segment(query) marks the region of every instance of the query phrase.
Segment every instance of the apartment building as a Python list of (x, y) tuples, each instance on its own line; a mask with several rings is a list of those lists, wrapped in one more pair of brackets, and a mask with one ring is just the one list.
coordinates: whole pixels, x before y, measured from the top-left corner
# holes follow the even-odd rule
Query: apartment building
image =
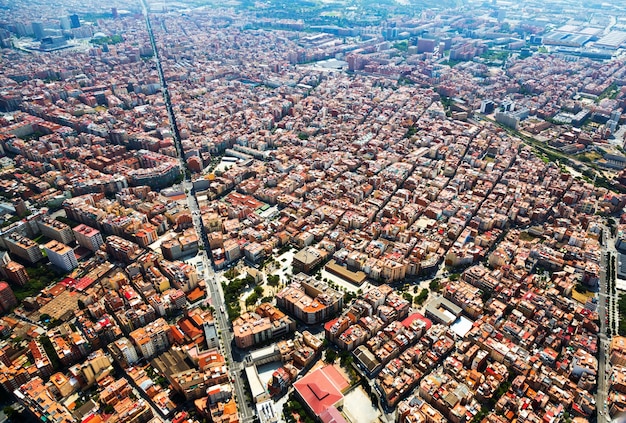
[(307, 324), (316, 324), (329, 319), (340, 311), (343, 305), (343, 295), (337, 291), (329, 287), (327, 283), (313, 279), (303, 273), (300, 273), (293, 278), (292, 283), (281, 291), (276, 295), (277, 305), (291, 315), (301, 320)]
[(144, 358), (150, 358), (167, 350), (171, 344), (171, 331), (170, 327), (162, 317), (145, 326), (137, 329), (130, 333), (129, 336)]
[(55, 240), (46, 243), (44, 249), (51, 263), (63, 271), (68, 272), (79, 266), (75, 255), (73, 249), (62, 243)]
[(104, 242), (100, 231), (84, 224), (80, 224), (73, 229), (73, 233), (76, 240), (79, 245), (92, 251), (98, 251), (100, 247)]
[(74, 237), (73, 232), (69, 225), (56, 220), (49, 216), (45, 216), (40, 220), (36, 222), (42, 234), (47, 237), (65, 244), (69, 244), (74, 241)]

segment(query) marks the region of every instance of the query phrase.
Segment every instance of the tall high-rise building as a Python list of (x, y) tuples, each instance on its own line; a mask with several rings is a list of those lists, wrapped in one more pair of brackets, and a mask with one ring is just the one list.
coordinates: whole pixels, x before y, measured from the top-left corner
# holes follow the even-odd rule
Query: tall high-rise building
[(70, 24), (71, 28), (80, 28), (81, 26), (79, 18), (77, 14), (72, 14), (70, 15), (69, 16), (70, 20)]
[(7, 312), (14, 308), (17, 304), (17, 300), (12, 290), (7, 282), (1, 281), (0, 284), (0, 308), (2, 312)]
[(35, 263), (43, 258), (43, 256), (38, 244), (17, 232), (14, 232), (3, 238), (10, 252), (20, 257), (25, 260), (27, 260), (31, 263)]
[(29, 280), (29, 276), (24, 266), (14, 261), (10, 261), (2, 268), (8, 280), (20, 286), (24, 286)]
[(71, 243), (74, 239), (74, 235), (70, 226), (55, 219), (49, 216), (44, 216), (41, 220), (37, 222), (40, 230), (43, 235), (51, 239), (67, 244)]
[(45, 32), (44, 27), (42, 22), (32, 22), (31, 24), (33, 31), (34, 37), (36, 40), (40, 40), (44, 38), (45, 36)]
[(495, 103), (491, 100), (487, 99), (483, 99), (481, 102), (480, 111), (481, 114), (488, 114), (492, 113), (495, 109)]
[(17, 35), (21, 37), (24, 36), (29, 36), (33, 34), (32, 25), (30, 24), (28, 25), (22, 22), (17, 22), (15, 25), (15, 31)]
[(113, 18), (117, 18), (118, 16), (118, 12), (117, 8), (113, 7), (112, 9), (111, 7), (111, 13)]
[(75, 255), (73, 249), (64, 244), (54, 240), (47, 243), (44, 248), (51, 263), (64, 271), (70, 271), (77, 267), (78, 263)]
[(104, 242), (101, 234), (98, 230), (84, 224), (81, 224), (73, 228), (74, 235), (79, 245), (92, 251), (97, 251)]
[(69, 16), (62, 16), (60, 19), (60, 25), (61, 29), (65, 30), (69, 30), (71, 27), (71, 22)]
[(423, 53), (428, 52), (430, 53), (434, 52), (435, 46), (437, 45), (435, 40), (433, 39), (421, 38), (417, 40), (417, 53)]

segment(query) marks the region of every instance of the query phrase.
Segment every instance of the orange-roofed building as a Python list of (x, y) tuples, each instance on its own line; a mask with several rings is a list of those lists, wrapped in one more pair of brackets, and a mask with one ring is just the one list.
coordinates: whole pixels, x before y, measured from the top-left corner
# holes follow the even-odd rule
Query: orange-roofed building
[(197, 287), (186, 295), (189, 302), (193, 303), (205, 297), (205, 291), (199, 287)]
[(185, 342), (185, 336), (176, 326), (172, 325), (171, 327), (170, 325), (171, 331), (171, 335), (174, 342), (180, 345), (184, 344)]

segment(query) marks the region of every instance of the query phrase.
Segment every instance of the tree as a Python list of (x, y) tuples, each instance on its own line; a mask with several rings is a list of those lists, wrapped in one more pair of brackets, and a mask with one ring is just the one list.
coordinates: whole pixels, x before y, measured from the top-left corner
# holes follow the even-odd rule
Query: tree
[(267, 282), (269, 286), (276, 287), (280, 284), (280, 277), (277, 275), (268, 275), (267, 278)]
[(342, 350), (338, 355), (340, 359), (340, 364), (342, 367), (346, 367), (350, 365), (352, 362), (353, 358), (351, 353), (347, 351)]
[(483, 290), (481, 294), (481, 300), (482, 298), (483, 302), (487, 302), (491, 297), (492, 296), (492, 292), (489, 290)]
[(48, 329), (52, 329), (59, 326), (63, 324), (63, 321), (59, 319), (53, 319), (47, 324)]
[(428, 297), (429, 293), (428, 289), (422, 289), (422, 290), (415, 298), (415, 302), (419, 305), (423, 304), (424, 302)]
[(10, 406), (5, 406), (3, 409), (3, 411), (7, 417), (8, 419), (12, 419), (17, 414), (17, 410)]
[(324, 361), (329, 364), (331, 364), (335, 362), (337, 357), (337, 353), (332, 349), (327, 349)]
[(429, 287), (431, 291), (433, 291), (437, 292), (441, 289), (440, 282), (438, 278), (434, 278), (436, 279), (431, 280), (429, 284)]
[(344, 304), (348, 304), (349, 303), (355, 298), (356, 298), (356, 294), (352, 292), (346, 292), (344, 295)]
[(255, 293), (257, 292), (254, 292), (248, 296), (245, 301), (246, 306), (250, 306), (255, 305), (258, 300), (259, 296)]

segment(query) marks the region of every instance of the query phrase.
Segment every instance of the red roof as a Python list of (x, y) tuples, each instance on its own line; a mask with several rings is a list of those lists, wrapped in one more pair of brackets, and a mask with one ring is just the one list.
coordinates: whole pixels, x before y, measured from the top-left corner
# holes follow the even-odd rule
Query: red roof
[(326, 323), (325, 323), (324, 327), (325, 331), (330, 331), (330, 329), (333, 325), (335, 323), (340, 319), (336, 318), (332, 320), (331, 320)]
[(82, 423), (87, 423), (95, 418), (96, 416), (95, 414), (91, 414), (89, 415), (82, 420)]
[(68, 278), (65, 278), (59, 283), (67, 287), (71, 287), (75, 285), (76, 285), (77, 281), (75, 279), (67, 277)]
[(92, 284), (96, 281), (95, 280), (89, 277), (82, 277), (75, 286), (76, 290), (81, 291), (82, 291), (87, 288)]
[(334, 366), (330, 365), (317, 370), (307, 375), (300, 380), (294, 383), (294, 387), (299, 394), (316, 416), (318, 416), (324, 411), (333, 406), (343, 399), (343, 395), (341, 391), (347, 388), (350, 385)]
[(402, 321), (402, 325), (407, 328), (410, 327), (411, 323), (416, 320), (421, 320), (425, 322), (426, 326), (426, 330), (428, 330), (431, 328), (432, 324), (431, 320), (423, 316), (422, 314), (418, 313), (413, 313)]

